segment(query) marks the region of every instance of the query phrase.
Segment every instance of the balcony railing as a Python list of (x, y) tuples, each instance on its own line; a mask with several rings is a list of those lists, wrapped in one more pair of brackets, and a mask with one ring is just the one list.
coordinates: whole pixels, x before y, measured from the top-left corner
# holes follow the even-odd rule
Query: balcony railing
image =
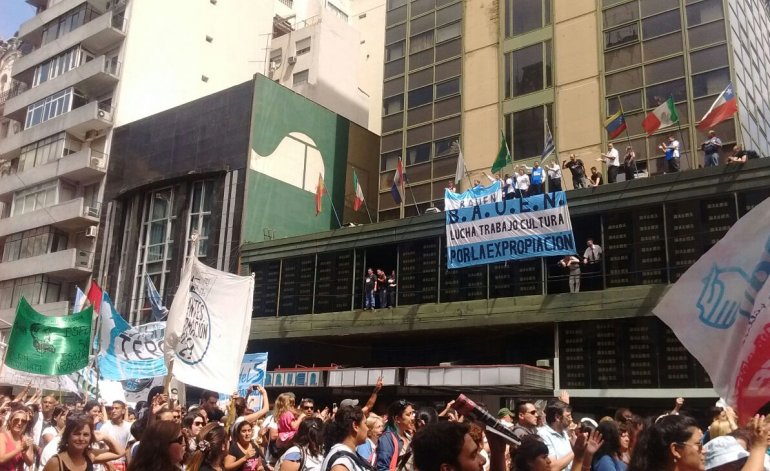
[(89, 204), (84, 204), (83, 209), (83, 216), (96, 218), (100, 218), (101, 203), (91, 203)]
[(4, 103), (9, 99), (19, 95), (29, 89), (29, 87), (26, 83), (12, 79), (10, 88), (0, 94), (0, 104)]

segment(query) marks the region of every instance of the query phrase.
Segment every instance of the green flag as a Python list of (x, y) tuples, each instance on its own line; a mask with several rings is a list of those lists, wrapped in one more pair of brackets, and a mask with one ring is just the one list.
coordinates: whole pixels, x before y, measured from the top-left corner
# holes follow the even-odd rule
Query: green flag
[(59, 375), (68, 374), (83, 368), (88, 364), (93, 308), (91, 307), (69, 316), (45, 316), (36, 312), (22, 296), (17, 307), (16, 317), (9, 337), (5, 365), (21, 371), (44, 375)]
[(512, 163), (511, 155), (509, 150), (504, 136), (501, 131), (501, 140), (500, 149), (496, 158), (491, 168), (492, 173), (496, 173), (503, 169), (506, 166)]

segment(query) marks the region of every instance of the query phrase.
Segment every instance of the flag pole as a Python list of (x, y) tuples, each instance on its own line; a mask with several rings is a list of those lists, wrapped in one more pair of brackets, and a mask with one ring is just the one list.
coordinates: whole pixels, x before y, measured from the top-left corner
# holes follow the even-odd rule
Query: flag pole
[(625, 115), (623, 107), (622, 102), (619, 95), (617, 97), (621, 113), (621, 116), (623, 116), (623, 118), (625, 126), (625, 133), (627, 138), (627, 142), (630, 147), (631, 145), (630, 135), (629, 133), (627, 123), (625, 123)]
[[(342, 227), (342, 225), (338, 216), (338, 214), (332, 200), (331, 196), (328, 191), (324, 191), (329, 199), (334, 214), (340, 228)], [(325, 187), (325, 182), (324, 185)]]
[[(413, 199), (413, 203), (416, 209), (418, 216), (422, 214), (421, 213), (418, 205), (417, 204), (415, 196), (411, 187), (411, 185), (410, 183), (408, 188), (410, 192)], [(405, 179), (406, 181), (406, 176)], [(406, 183), (408, 182), (403, 182)]]
[(363, 198), (364, 205), (368, 216), (370, 220), (370, 223), (373, 223), (373, 220), (365, 198)]
[[(677, 111), (677, 124), (678, 132), (680, 140), (680, 152), (679, 150), (680, 158), (680, 166), (679, 171), (682, 171), (681, 164), (681, 158), (684, 151), (683, 146), (684, 142), (681, 125), (681, 121), (679, 117)], [(676, 104), (673, 97), (673, 94), (670, 94), (669, 98), (676, 111)], [(692, 160), (690, 158), (688, 165), (692, 170)]]

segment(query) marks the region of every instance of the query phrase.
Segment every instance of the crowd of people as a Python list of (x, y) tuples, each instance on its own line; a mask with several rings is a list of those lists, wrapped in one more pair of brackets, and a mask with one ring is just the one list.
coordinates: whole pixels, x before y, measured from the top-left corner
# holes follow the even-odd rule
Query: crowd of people
[(374, 413), (382, 383), (381, 378), (364, 406), (356, 399), (345, 399), (329, 408), (321, 408), (309, 397), (297, 401), (293, 392), (279, 394), (270, 411), (268, 394), (261, 386), (252, 387), (262, 399), (234, 394), (224, 406), (215, 392), (204, 391), (200, 403), (186, 408), (164, 395), (162, 387), (151, 389), (147, 402), (137, 404), (136, 412), (118, 400), (107, 406), (99, 402), (61, 404), (54, 395), (34, 394), (0, 398), (0, 470), (86, 471), (170, 471), (174, 470), (209, 471), (633, 471), (769, 470), (770, 458), (767, 454), (770, 423), (761, 415), (742, 425), (730, 407), (715, 407), (710, 412), (711, 424), (703, 431), (695, 419), (681, 412), (685, 401), (678, 397), (672, 410), (645, 419), (622, 407), (611, 417), (573, 419), (568, 392), (547, 400), (519, 400), (513, 411), (504, 407), (497, 412), (498, 425), (508, 431), (504, 435), (469, 416), (460, 416), (450, 400), (440, 412), (432, 406), (419, 406), (404, 399), (393, 401), (381, 416)]

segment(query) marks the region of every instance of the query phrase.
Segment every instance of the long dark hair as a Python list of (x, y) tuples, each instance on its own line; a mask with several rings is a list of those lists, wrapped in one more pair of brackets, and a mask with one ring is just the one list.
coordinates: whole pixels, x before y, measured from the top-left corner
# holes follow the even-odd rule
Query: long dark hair
[(693, 428), (698, 429), (698, 423), (691, 417), (680, 415), (668, 415), (659, 418), (641, 433), (627, 471), (643, 471), (665, 469), (670, 456), (669, 448), (672, 443), (685, 443), (693, 436)]
[(173, 470), (180, 463), (172, 463), (169, 448), (174, 439), (181, 435), (181, 429), (180, 425), (173, 421), (157, 421), (148, 426), (144, 431), (135, 456), (132, 459), (127, 471), (164, 471)]
[(388, 417), (386, 427), (392, 430), (396, 430), (396, 418), (401, 416), (408, 406), (413, 406), (413, 404), (403, 399), (399, 400), (395, 401), (389, 405), (387, 411)]
[(363, 420), (364, 416), (361, 408), (357, 406), (344, 406), (339, 408), (332, 421), (327, 423), (324, 432), (326, 450), (329, 450), (334, 445), (342, 442), (345, 438), (351, 434), (353, 425), (359, 423)]
[(196, 444), (197, 448), (190, 458), (186, 468), (189, 471), (199, 471), (204, 462), (215, 467), (224, 457), (227, 451), (223, 449), (227, 439), (227, 435), (224, 427), (216, 422), (212, 422), (203, 427), (196, 438)]
[(324, 439), (323, 422), (320, 418), (312, 417), (302, 421), (294, 438), (294, 443), (301, 448), (305, 448), (311, 456), (318, 456), (323, 454)]
[(613, 458), (617, 458), (620, 452), (620, 434), (618, 426), (614, 421), (609, 420), (598, 423), (597, 431), (602, 435), (603, 443), (594, 455), (594, 462), (598, 461), (602, 456), (607, 455)]
[[(61, 453), (67, 450), (69, 440), (72, 434), (81, 430), (87, 426), (91, 434), (90, 445), (92, 445), (95, 441), (93, 424), (92, 419), (90, 416), (83, 414), (73, 414), (68, 417), (59, 445), (58, 450)], [(84, 454), (88, 452), (90, 446), (84, 450)]]
[(537, 435), (524, 435), (521, 440), (521, 444), (518, 448), (513, 459), (512, 468), (513, 471), (530, 471), (531, 467), (530, 462), (543, 455), (548, 456), (548, 448)]

